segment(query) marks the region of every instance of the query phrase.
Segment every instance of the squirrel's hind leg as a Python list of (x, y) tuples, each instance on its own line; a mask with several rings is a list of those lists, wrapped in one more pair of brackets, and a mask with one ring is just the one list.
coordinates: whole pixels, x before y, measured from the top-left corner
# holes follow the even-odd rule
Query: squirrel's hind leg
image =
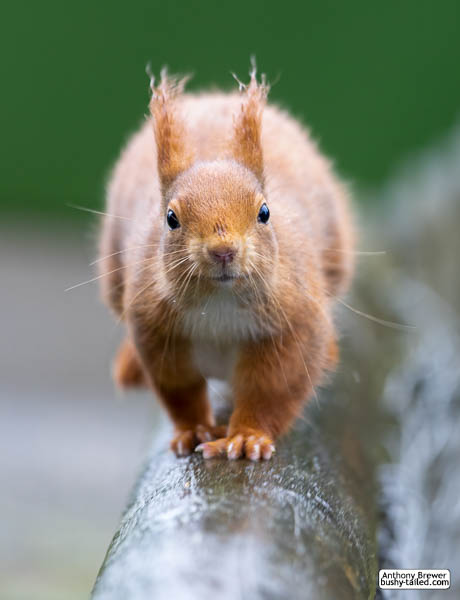
[(113, 378), (118, 387), (122, 388), (137, 387), (146, 387), (147, 383), (142, 368), (141, 364), (134, 346), (130, 339), (126, 338), (122, 343), (117, 353), (113, 366)]

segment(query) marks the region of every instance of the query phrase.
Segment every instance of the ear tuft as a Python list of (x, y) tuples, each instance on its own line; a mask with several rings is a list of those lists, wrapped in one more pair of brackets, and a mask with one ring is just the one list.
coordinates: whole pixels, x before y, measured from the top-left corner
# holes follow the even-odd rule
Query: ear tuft
[(262, 73), (260, 84), (257, 80), (257, 73), (255, 61), (252, 57), (251, 61), (252, 65), (249, 84), (245, 85), (234, 75), (241, 93), (244, 97), (240, 112), (235, 117), (233, 138), (231, 145), (232, 154), (235, 159), (253, 172), (263, 185), (263, 157), (261, 139), (262, 115), (269, 89), (265, 75)]
[(187, 149), (185, 127), (182, 119), (178, 113), (178, 107), (182, 93), (189, 77), (177, 78), (168, 75), (166, 68), (162, 68), (160, 82), (156, 86), (154, 77), (149, 72), (152, 95), (149, 106), (153, 121), (154, 131), (157, 149), (157, 161), (160, 180), (163, 193), (170, 187), (176, 177), (191, 166), (193, 159), (193, 153)]

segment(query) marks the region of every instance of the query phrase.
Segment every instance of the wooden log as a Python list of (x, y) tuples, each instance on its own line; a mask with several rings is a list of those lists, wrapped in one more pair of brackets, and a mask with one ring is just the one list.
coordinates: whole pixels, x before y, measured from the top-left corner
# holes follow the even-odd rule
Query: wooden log
[(109, 549), (93, 590), (93, 600), (162, 600), (202, 600), (218, 598), (279, 599), (374, 599), (377, 568), (372, 473), (364, 458), (359, 433), (362, 429), (362, 420), (347, 402), (331, 393), (328, 398), (321, 398), (321, 410), (313, 405), (304, 421), (278, 445), (276, 456), (268, 462), (214, 460), (204, 461), (200, 454), (179, 460), (166, 450), (167, 442), (163, 434), (157, 439)]

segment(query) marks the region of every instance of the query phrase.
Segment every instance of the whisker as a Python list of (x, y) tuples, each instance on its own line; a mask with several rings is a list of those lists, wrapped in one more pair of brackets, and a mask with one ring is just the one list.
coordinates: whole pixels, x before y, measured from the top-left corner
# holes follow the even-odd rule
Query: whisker
[(173, 270), (185, 262), (186, 262), (191, 259), (188, 256), (177, 259), (163, 272), (166, 274)]
[(131, 307), (137, 298), (143, 293), (151, 286), (155, 283), (155, 280), (151, 280), (147, 285), (139, 290), (131, 300), (128, 305), (122, 312), (119, 317), (116, 324), (120, 324), (124, 319), (128, 311)]
[[(165, 342), (165, 346), (162, 354), (160, 368), (162, 372), (163, 369), (164, 361), (168, 345), (172, 338), (173, 346), (172, 351), (175, 357), (176, 350), (175, 341), (175, 334), (179, 319), (177, 317), (177, 313), (172, 310), (170, 316), (168, 320), (167, 337)], [(184, 281), (180, 286), (178, 294), (175, 298), (177, 303), (180, 303), (186, 290), (187, 286), (187, 279), (189, 276), (192, 277), (193, 273), (196, 269), (198, 267), (196, 263), (192, 263), (190, 267), (186, 271), (184, 277)], [(185, 291), (182, 293), (181, 293), (183, 289)], [(181, 295), (178, 297), (179, 293)]]
[(417, 329), (417, 327), (412, 325), (407, 325), (394, 322), (382, 319), (366, 313), (355, 308), (346, 303), (345, 301), (338, 297), (334, 297), (335, 299), (351, 311), (356, 314), (384, 326), (398, 330), (413, 331)]
[[(156, 280), (152, 279), (149, 283), (138, 291), (134, 296), (129, 303), (125, 308), (121, 314), (119, 318), (118, 323), (121, 323), (129, 310), (137, 298), (156, 282)], [(141, 272), (145, 271), (148, 267), (148, 265), (141, 271)]]
[(132, 219), (124, 216), (116, 215), (101, 211), (68, 203), (67, 202), (67, 206), (75, 209), (90, 213), (95, 214), (126, 220), (131, 221), (134, 219)]
[(334, 248), (329, 248), (325, 247), (327, 248), (321, 248), (322, 251), (326, 251), (335, 252), (346, 254), (364, 256), (377, 256), (386, 255), (387, 251), (386, 250), (378, 251), (359, 251), (349, 250)]
[[(335, 252), (349, 255), (368, 256), (381, 256), (387, 254), (387, 250), (371, 251), (358, 251), (335, 248), (322, 247), (320, 250), (323, 251)], [(256, 251), (253, 251), (253, 254), (266, 262), (268, 257), (262, 255)]]
[(134, 247), (128, 248), (115, 252), (112, 253), (94, 260), (88, 264), (90, 265), (88, 266), (92, 266), (98, 263), (114, 256), (119, 255), (126, 252), (138, 249), (146, 248), (151, 247), (155, 247), (158, 245), (151, 244), (149, 245), (136, 246)]
[[(165, 356), (169, 348), (170, 342), (172, 339), (173, 345), (171, 351), (175, 359), (176, 353), (175, 334), (179, 319), (177, 311), (172, 308), (171, 307), (166, 328), (167, 334), (161, 358), (160, 367), (160, 372), (163, 372)], [(192, 263), (185, 271), (185, 278), (189, 272), (194, 270), (196, 264)], [(178, 296), (182, 289), (183, 284), (180, 285), (179, 292), (174, 297), (174, 302), (177, 306)], [(179, 303), (182, 297), (180, 296)]]
[[(137, 246), (120, 250), (121, 251), (114, 252), (103, 257), (96, 259), (89, 264), (90, 267), (104, 260), (112, 257), (130, 251), (138, 249), (148, 248), (152, 247), (157, 248), (160, 246), (160, 242), (156, 244), (149, 244)], [(183, 252), (186, 249), (186, 245), (177, 250), (168, 252), (163, 255), (165, 257), (169, 256)]]
[(198, 267), (197, 263), (192, 263), (192, 264), (186, 271), (183, 276), (184, 278), (178, 293), (177, 299), (179, 303), (184, 297), (186, 292), (190, 281), (194, 273)]
[(148, 258), (137, 262), (122, 266), (107, 272), (101, 274), (90, 279), (71, 286), (65, 289), (65, 293), (81, 286), (91, 283), (109, 275), (121, 270), (149, 261), (153, 261), (153, 258)]
[[(125, 307), (118, 320), (118, 324), (123, 321), (127, 313), (134, 303), (139, 296), (149, 289), (157, 280), (153, 279), (149, 282), (145, 286), (138, 291), (130, 301), (128, 305)], [(188, 256), (183, 259), (179, 259), (182, 261), (188, 260)], [(142, 270), (144, 271), (149, 267), (147, 266)], [(188, 271), (185, 272), (188, 273)], [(174, 265), (177, 266), (179, 265)]]
[[(269, 331), (273, 349), (277, 358), (281, 372), (285, 381), (287, 390), (290, 394), (290, 388), (285, 372), (274, 336), (272, 331)], [(247, 273), (251, 286), (253, 289), (254, 293), (259, 300), (260, 305), (261, 304), (260, 295), (255, 282), (250, 272), (248, 270)], [(278, 318), (278, 327), (281, 332), (281, 325), (280, 312), (275, 308), (275, 312)], [(254, 267), (252, 260), (248, 263)]]
[[(127, 275), (126, 279), (125, 279), (120, 283), (116, 285), (112, 288), (114, 291), (119, 289), (123, 286), (127, 286), (129, 281), (129, 275)], [(136, 275), (138, 276), (151, 267), (151, 264), (149, 263), (137, 271)], [(119, 323), (119, 321), (117, 321), (117, 326)]]
[[(271, 298), (277, 303), (279, 310), (284, 318), (290, 330), (299, 352), (299, 355), (302, 361), (314, 396), (317, 403), (318, 403), (318, 397), (310, 375), (308, 367), (305, 360), (298, 336), (296, 334), (292, 325), (287, 316), (280, 303), (274, 295), (275, 294), (270, 294)], [(265, 279), (260, 273), (253, 263), (252, 266), (261, 279), (268, 290), (269, 288)]]

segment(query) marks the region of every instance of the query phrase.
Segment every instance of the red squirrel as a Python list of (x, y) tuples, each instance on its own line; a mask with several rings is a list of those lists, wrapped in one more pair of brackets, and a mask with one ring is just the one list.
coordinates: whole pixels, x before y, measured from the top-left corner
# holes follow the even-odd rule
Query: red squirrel
[[(337, 335), (333, 320), (334, 299), (345, 292), (352, 276), (354, 235), (347, 192), (302, 126), (287, 113), (267, 103), (268, 86), (263, 75), (260, 82), (253, 67), (248, 85), (240, 84), (240, 92), (184, 93), (185, 81), (170, 77), (164, 69), (157, 86), (153, 80), (149, 121), (131, 138), (115, 167), (108, 187), (107, 210), (100, 242), (103, 299), (126, 325), (127, 335), (115, 360), (114, 377), (119, 386), (149, 385), (170, 415), (175, 431), (170, 447), (180, 457), (200, 450), (204, 457), (271, 459), (277, 438), (289, 430), (327, 371), (332, 370), (338, 360)], [(231, 385), (234, 407), (228, 426), (217, 426), (208, 400), (207, 379), (211, 377), (224, 379)]]

